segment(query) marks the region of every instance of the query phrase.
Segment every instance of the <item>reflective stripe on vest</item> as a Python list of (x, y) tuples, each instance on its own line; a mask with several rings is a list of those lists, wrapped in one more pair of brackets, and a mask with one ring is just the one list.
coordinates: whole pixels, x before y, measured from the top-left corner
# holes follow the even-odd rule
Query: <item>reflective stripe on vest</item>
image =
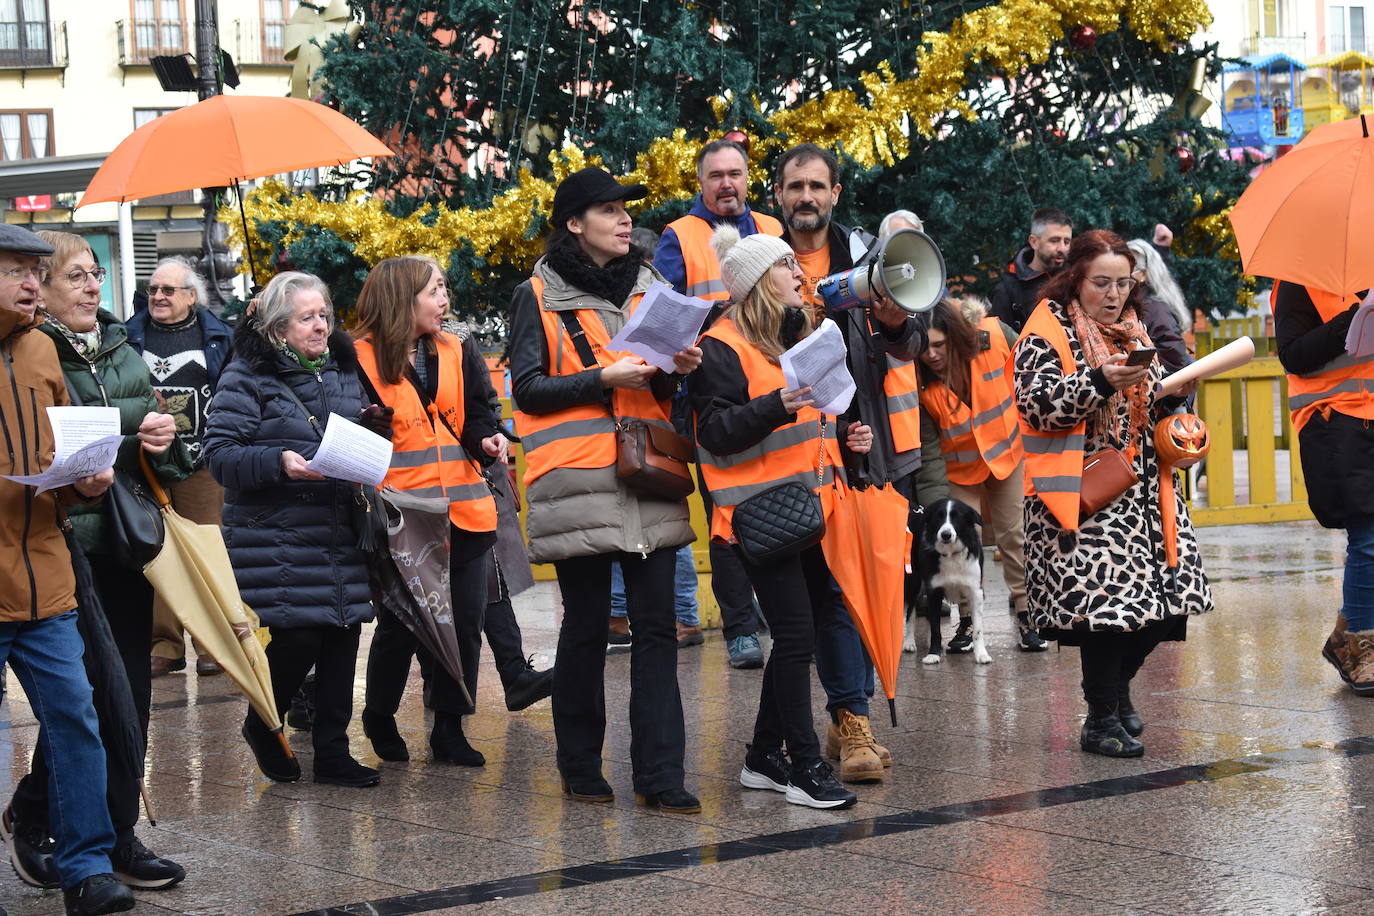
[[(790, 422), (772, 431), (758, 444), (741, 452), (729, 455), (717, 455), (698, 444), (698, 459), (706, 487), (710, 492), (714, 506), (711, 524), (711, 537), (728, 541), (733, 540), (732, 520), (734, 507), (744, 500), (785, 482), (795, 481), (819, 490), (824, 504), (828, 502), (831, 487), (818, 485), (817, 467), (824, 449), (825, 465), (820, 481), (827, 483), (834, 479), (839, 458), (833, 419), (825, 424), (825, 442), (820, 441), (821, 415), (813, 407), (799, 409)], [(786, 386), (782, 371), (745, 340), (731, 320), (725, 317), (716, 322), (704, 336), (719, 340), (735, 351), (748, 386), (749, 399), (770, 394)]]
[(929, 383), (921, 391), (922, 402), (940, 430), (940, 443), (950, 481), (963, 486), (974, 486), (983, 482), (990, 473), (998, 480), (1004, 480), (1013, 473), (1024, 457), (1010, 380), (1004, 369), (1011, 352), (996, 318), (984, 318), (977, 327), (989, 335), (990, 349), (978, 352), (970, 364), (972, 407), (960, 401), (949, 387), (940, 381)]
[[(1357, 358), (1345, 352), (1332, 359), (1317, 371), (1301, 375), (1288, 374), (1289, 405), (1293, 430), (1298, 433), (1315, 412), (1331, 410), (1360, 419), (1374, 419), (1374, 357)], [(1360, 300), (1357, 296), (1339, 296), (1307, 286), (1307, 291), (1323, 322), (1328, 322)], [(1278, 283), (1270, 300), (1276, 309), (1278, 300)]]
[[(1018, 412), (1018, 418), (1025, 463), (1024, 486), (1026, 495), (1038, 495), (1063, 528), (1073, 530), (1079, 527), (1079, 502), (1086, 436), (1086, 419), (1068, 430), (1040, 431), (1032, 428)], [(1066, 376), (1077, 369), (1066, 330), (1050, 307), (1048, 300), (1041, 300), (1024, 326), (1018, 342), (1032, 335), (1040, 336), (1052, 345), (1059, 357), (1061, 372)], [(1008, 375), (1013, 375), (1014, 352), (1005, 363)]]
[[(720, 275), (719, 260), (710, 242), (716, 227), (703, 218), (689, 214), (674, 221), (667, 226), (677, 235), (685, 269), (685, 295), (722, 302), (730, 297)], [(757, 232), (778, 237), (782, 236), (782, 224), (774, 218), (751, 211)]]
[[(527, 487), (544, 474), (559, 468), (595, 469), (615, 465), (617, 454), (615, 433), (616, 417), (640, 419), (647, 423), (672, 429), (667, 403), (657, 401), (649, 390), (633, 390), (613, 388), (610, 408), (603, 400), (595, 404), (577, 405), (545, 414), (531, 414), (518, 410), (513, 414), (527, 463), (524, 482)], [(560, 318), (560, 311), (544, 309), (542, 278), (535, 276), (529, 281), (535, 296), (547, 350), (551, 354), (550, 377), (569, 376), (589, 369), (608, 366), (629, 354), (606, 350), (611, 337), (595, 310), (578, 309), (575, 313), (597, 362), (593, 367), (584, 366), (571, 337)], [(640, 297), (636, 296), (630, 304), (631, 312), (638, 304)]]
[(884, 377), (883, 386), (894, 451), (898, 454), (921, 448), (920, 427), (920, 396), (918, 380), (914, 362), (897, 360), (888, 355), (888, 367)]
[(462, 346), (456, 337), (442, 333), (432, 336), (438, 357), (438, 389), (428, 411), (412, 383), (405, 379), (396, 384), (386, 384), (380, 377), (374, 348), (369, 338), (358, 339), (355, 344), (360, 364), (384, 403), (394, 408), (392, 460), (384, 484), (416, 496), (448, 499), (450, 521), (461, 530), (476, 532), (496, 530), (496, 507), (492, 494), (476, 463), (454, 437), (454, 432), (461, 432), (465, 421)]

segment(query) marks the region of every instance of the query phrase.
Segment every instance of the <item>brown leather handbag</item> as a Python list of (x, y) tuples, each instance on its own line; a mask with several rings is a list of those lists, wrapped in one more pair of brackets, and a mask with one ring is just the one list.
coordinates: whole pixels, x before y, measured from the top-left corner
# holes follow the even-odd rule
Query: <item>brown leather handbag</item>
[(688, 465), (692, 456), (690, 441), (673, 431), (635, 418), (620, 418), (616, 425), (617, 455), (617, 476), (631, 488), (648, 496), (668, 500), (682, 500), (694, 491), (694, 484)]
[(1138, 482), (1139, 478), (1122, 452), (1114, 448), (1104, 448), (1085, 456), (1080, 488), (1080, 519), (1093, 515), (1113, 502)]

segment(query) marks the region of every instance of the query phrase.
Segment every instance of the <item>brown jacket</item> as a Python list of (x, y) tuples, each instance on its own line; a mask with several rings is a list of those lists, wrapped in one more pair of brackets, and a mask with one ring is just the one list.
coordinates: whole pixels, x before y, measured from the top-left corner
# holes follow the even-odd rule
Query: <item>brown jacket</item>
[[(60, 500), (70, 494), (53, 490), (35, 496), (35, 488), (0, 479), (0, 623), (25, 622), (54, 616), (76, 608), (74, 575), (71, 558), (59, 526)], [(0, 475), (39, 473), (50, 465), (55, 447), (45, 408), (69, 403), (67, 393), (53, 341), (35, 329), (40, 320), (0, 309), (0, 436)]]

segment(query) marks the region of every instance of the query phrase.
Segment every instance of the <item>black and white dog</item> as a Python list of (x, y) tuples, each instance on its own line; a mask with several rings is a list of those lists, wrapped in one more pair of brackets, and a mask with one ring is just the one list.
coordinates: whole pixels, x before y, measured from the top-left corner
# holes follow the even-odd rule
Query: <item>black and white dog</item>
[(928, 665), (939, 664), (942, 658), (941, 618), (945, 599), (949, 599), (972, 624), (972, 650), (975, 662), (986, 665), (992, 661), (985, 645), (983, 631), (983, 552), (980, 529), (983, 523), (979, 513), (961, 501), (947, 498), (936, 501), (926, 511), (913, 510), (910, 521), (913, 533), (912, 567), (916, 574), (908, 577), (904, 652), (915, 652), (917, 648), (913, 630), (916, 609), (924, 598), (925, 614), (930, 630), (930, 649), (921, 662)]

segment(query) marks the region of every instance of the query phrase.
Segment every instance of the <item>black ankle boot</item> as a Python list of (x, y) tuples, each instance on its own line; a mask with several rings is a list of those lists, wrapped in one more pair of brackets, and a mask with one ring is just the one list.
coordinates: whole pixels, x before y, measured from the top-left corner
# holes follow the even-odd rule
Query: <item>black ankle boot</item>
[(381, 760), (394, 762), (404, 762), (410, 759), (408, 749), (397, 728), (394, 715), (386, 715), (364, 708), (361, 718), (364, 732), (371, 742), (375, 752)]
[(469, 744), (463, 733), (462, 724), (462, 717), (454, 714), (436, 712), (430, 742), (433, 761), (471, 767), (479, 767), (485, 764), (485, 757)]
[(1144, 745), (1129, 734), (1123, 727), (1119, 716), (1115, 713), (1098, 718), (1090, 714), (1083, 724), (1080, 739), (1081, 750), (1105, 756), (1123, 758), (1144, 756)]
[(1128, 684), (1120, 689), (1118, 703), (1118, 714), (1122, 727), (1131, 737), (1136, 738), (1142, 734), (1145, 726), (1139, 713), (1133, 705)]

